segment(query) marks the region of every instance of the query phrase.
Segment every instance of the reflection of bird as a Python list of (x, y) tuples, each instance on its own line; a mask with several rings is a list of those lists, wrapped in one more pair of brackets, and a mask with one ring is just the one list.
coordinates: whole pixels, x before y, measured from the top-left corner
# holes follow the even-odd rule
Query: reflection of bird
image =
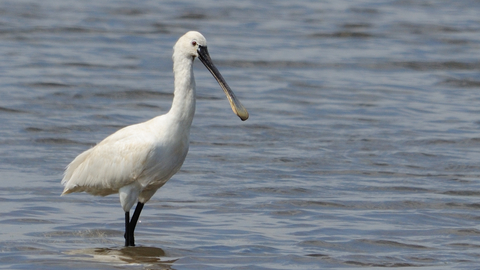
[[(125, 213), (125, 246), (134, 246), (134, 230), (143, 206), (154, 194), (161, 187), (180, 169), (188, 152), (190, 127), (194, 116), (195, 108), (195, 84), (193, 70), (193, 61), (197, 56), (215, 78), (225, 92), (233, 110), (243, 121), (248, 119), (248, 112), (237, 99), (217, 69), (213, 64), (208, 53), (206, 40), (199, 32), (191, 31), (180, 38), (174, 46), (173, 61), (173, 68), (175, 79), (175, 88), (172, 106), (169, 112), (145, 122), (125, 127), (106, 138), (94, 147), (78, 155), (67, 167), (62, 183), (65, 187), (62, 195), (74, 192), (87, 192), (93, 195), (105, 196), (110, 194), (119, 193), (121, 204)], [(129, 211), (137, 201), (138, 203), (131, 220)]]

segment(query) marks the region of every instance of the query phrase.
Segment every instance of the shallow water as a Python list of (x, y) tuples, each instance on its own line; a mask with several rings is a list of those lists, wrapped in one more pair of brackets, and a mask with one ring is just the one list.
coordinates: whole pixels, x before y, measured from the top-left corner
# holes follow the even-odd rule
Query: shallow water
[[(479, 107), (480, 99), (480, 3), (476, 1), (322, 1), (222, 1), (139, 1), (10, 1), (0, 4), (0, 182), (0, 224), (0, 269), (338, 269), (359, 267), (433, 269), (474, 269), (480, 261), (480, 165)], [(190, 152), (183, 167), (146, 205), (136, 231), (137, 248), (123, 248), (123, 214), (117, 196), (97, 197), (79, 193), (60, 197), (62, 170), (74, 157), (125, 125), (141, 122), (168, 111), (173, 91), (171, 48), (180, 35), (193, 28), (206, 36), (212, 58), (250, 114), (250, 119), (243, 123), (232, 113), (222, 91), (204, 67), (196, 62), (197, 112), (192, 128)]]

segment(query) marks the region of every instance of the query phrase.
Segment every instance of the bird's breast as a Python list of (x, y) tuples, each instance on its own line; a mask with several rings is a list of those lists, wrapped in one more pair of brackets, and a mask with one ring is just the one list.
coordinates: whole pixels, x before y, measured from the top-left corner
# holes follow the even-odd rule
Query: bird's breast
[(170, 179), (173, 175), (179, 171), (187, 155), (189, 147), (189, 134), (176, 131), (177, 130), (170, 130), (170, 132), (163, 132), (160, 137), (153, 146), (145, 162), (145, 168), (138, 180), (144, 187), (151, 186), (161, 186)]

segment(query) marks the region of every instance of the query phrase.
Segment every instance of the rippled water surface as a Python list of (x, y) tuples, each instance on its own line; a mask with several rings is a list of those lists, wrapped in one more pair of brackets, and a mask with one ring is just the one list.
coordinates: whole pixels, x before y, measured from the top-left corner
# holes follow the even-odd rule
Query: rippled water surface
[[(213, 1), (21, 1), (13, 0), (0, 2), (0, 269), (333, 269), (367, 267), (402, 267), (416, 269), (475, 269), (480, 264), (480, 44), (480, 1), (472, 1)], [(141, 122), (168, 111), (173, 95), (172, 46), (187, 30), (198, 30), (208, 38), (211, 57), (250, 113), (250, 119), (243, 123), (233, 114), (219, 86), (200, 62), (195, 63), (197, 90), (197, 112), (192, 128), (190, 151), (183, 167), (146, 205), (136, 231), (137, 248), (123, 248), (123, 212), (116, 196), (94, 197), (87, 194), (60, 195), (63, 169), (74, 157), (123, 126)]]

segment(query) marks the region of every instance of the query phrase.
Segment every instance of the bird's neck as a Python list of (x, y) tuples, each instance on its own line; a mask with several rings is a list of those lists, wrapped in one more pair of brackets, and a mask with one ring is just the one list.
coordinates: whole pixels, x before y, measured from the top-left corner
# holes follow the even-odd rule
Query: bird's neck
[(176, 60), (174, 57), (174, 66), (173, 68), (175, 80), (174, 83), (175, 88), (174, 92), (174, 96), (171, 109), (170, 108), (169, 114), (176, 119), (175, 120), (184, 125), (190, 126), (193, 120), (194, 115), (195, 111), (195, 82), (193, 72), (193, 59), (183, 58), (178, 57)]

